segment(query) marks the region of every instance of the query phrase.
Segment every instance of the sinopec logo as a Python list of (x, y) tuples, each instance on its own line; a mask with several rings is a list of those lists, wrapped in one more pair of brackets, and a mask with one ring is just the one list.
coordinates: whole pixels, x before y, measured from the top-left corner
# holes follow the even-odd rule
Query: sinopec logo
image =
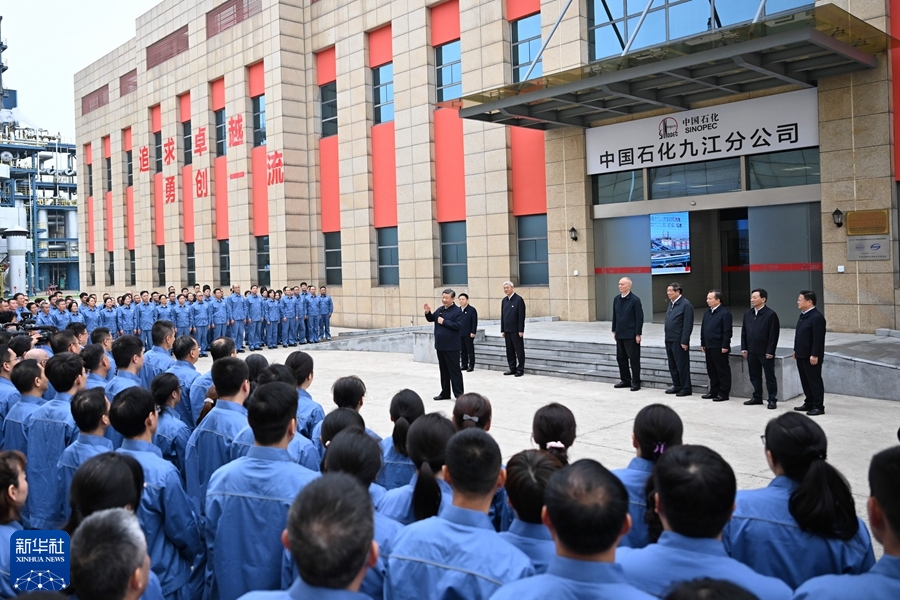
[(676, 119), (669, 117), (660, 121), (659, 126), (659, 138), (662, 139), (674, 138), (678, 136), (678, 123)]
[(880, 249), (881, 247), (882, 246), (878, 243), (873, 243), (870, 247), (870, 248), (872, 251), (876, 251)]

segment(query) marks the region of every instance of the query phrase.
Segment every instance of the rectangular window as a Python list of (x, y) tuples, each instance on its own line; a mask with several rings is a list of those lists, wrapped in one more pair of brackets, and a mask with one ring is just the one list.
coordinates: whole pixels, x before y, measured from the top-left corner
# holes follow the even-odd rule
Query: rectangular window
[(90, 252), (90, 273), (89, 271), (90, 279), (90, 286), (96, 286), (95, 259), (95, 254)]
[(192, 145), (191, 120), (182, 122), (183, 152), (184, 167), (192, 164)]
[(158, 262), (157, 268), (158, 274), (158, 285), (162, 286), (166, 286), (166, 274), (165, 251), (165, 247), (166, 246), (162, 245), (157, 246)]
[(112, 179), (111, 158), (106, 158), (105, 160), (106, 176), (105, 181), (106, 179), (106, 187), (105, 192), (112, 192)]
[(133, 155), (131, 150), (127, 150), (125, 154), (126, 164), (126, 174), (127, 186), (129, 187), (133, 186)]
[(719, 160), (652, 168), (648, 170), (648, 180), (651, 199), (661, 199), (741, 191), (740, 158), (730, 158)]
[(338, 123), (337, 118), (337, 113), (338, 109), (337, 102), (337, 98), (336, 81), (320, 86), (320, 96), (322, 120), (322, 137), (328, 137), (337, 134)]
[(109, 103), (108, 84), (82, 97), (82, 116), (83, 116)]
[(270, 271), (270, 259), (269, 236), (256, 236), (257, 254), (257, 284), (261, 286), (268, 286), (271, 284)]
[(196, 283), (196, 270), (195, 247), (194, 243), (186, 243), (186, 253), (187, 275), (187, 285), (192, 286)]
[(437, 100), (439, 102), (460, 98), (462, 93), (461, 80), (461, 59), (460, 40), (435, 47), (435, 57)]
[(519, 280), (519, 285), (549, 285), (547, 222), (546, 214), (517, 217), (518, 246)]
[(229, 240), (219, 240), (219, 274), (220, 286), (231, 286), (230, 271), (230, 249)]
[(644, 200), (644, 193), (643, 170), (637, 170), (597, 175), (592, 175), (592, 192), (594, 205), (642, 201)]
[(377, 236), (377, 245), (378, 263), (379, 285), (385, 286), (390, 285), (399, 285), (399, 264), (398, 241), (398, 227), (376, 228)]
[(137, 70), (133, 68), (133, 70), (125, 74), (120, 77), (120, 98), (137, 90), (138, 85), (137, 74)]
[(215, 141), (216, 155), (217, 157), (226, 155), (226, 144), (227, 134), (226, 129), (225, 108), (214, 111), (215, 127)]
[(326, 283), (329, 285), (342, 285), (341, 233), (338, 232), (324, 233), (325, 249)]
[(206, 34), (208, 39), (232, 27), (256, 14), (262, 12), (262, 0), (229, 0), (206, 13)]
[(254, 147), (260, 146), (266, 144), (266, 106), (265, 95), (261, 95), (252, 99), (253, 121), (253, 143)]
[(129, 253), (130, 277), (130, 285), (136, 285), (136, 255), (135, 250), (130, 250)]
[(107, 286), (111, 286), (115, 285), (114, 268), (114, 252), (110, 251), (108, 254), (107, 282)]
[(155, 173), (161, 173), (163, 169), (163, 157), (162, 140), (162, 136), (161, 132), (156, 132), (152, 135), (154, 136), (155, 160)]
[(187, 51), (189, 47), (188, 25), (185, 26), (164, 37), (146, 48), (146, 68), (149, 70), (167, 60)]
[(373, 75), (373, 99), (374, 109), (373, 122), (376, 124), (393, 121), (394, 115), (393, 66), (391, 62), (386, 64), (372, 69)]
[[(533, 15), (511, 22), (512, 52), (513, 82), (523, 81), (541, 48), (541, 15), (538, 13)], [(529, 78), (540, 77), (542, 73), (542, 60), (539, 60), (532, 71)]]
[(468, 284), (467, 263), (467, 247), (466, 224), (465, 220), (457, 222), (440, 223), (441, 247), (441, 263), (442, 283), (446, 285), (464, 285)]
[(799, 150), (792, 150), (767, 154), (753, 155), (748, 157), (748, 170), (749, 190), (755, 190), (777, 188), (803, 185), (820, 184), (820, 176), (819, 148), (808, 148)]
[(87, 164), (87, 178), (88, 196), (93, 196), (93, 187), (92, 168), (92, 164)]

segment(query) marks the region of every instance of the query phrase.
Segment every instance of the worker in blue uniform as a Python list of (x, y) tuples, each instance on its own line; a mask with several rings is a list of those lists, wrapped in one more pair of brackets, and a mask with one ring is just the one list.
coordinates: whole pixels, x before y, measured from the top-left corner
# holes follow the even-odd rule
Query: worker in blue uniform
[(241, 294), (239, 285), (233, 285), (231, 294), (227, 297), (226, 301), (229, 309), (228, 335), (234, 339), (238, 353), (244, 353), (245, 326), (247, 318), (247, 309), (244, 296)]
[(203, 293), (196, 297), (195, 303), (191, 306), (192, 310), (193, 322), (192, 334), (198, 343), (200, 350), (200, 357), (206, 357), (209, 346), (209, 333), (212, 327), (210, 319), (210, 305), (205, 300)]
[(298, 422), (298, 430), (315, 444), (313, 432), (321, 423), (325, 416), (323, 407), (314, 400), (307, 390), (312, 385), (314, 374), (314, 361), (310, 355), (301, 351), (293, 351), (285, 361), (285, 365), (293, 371), (297, 382), (298, 406), (297, 416)]
[(279, 328), (283, 317), (282, 312), (282, 308), (278, 300), (276, 300), (275, 293), (271, 292), (269, 297), (265, 304), (266, 343), (267, 347), (271, 349), (277, 348)]
[(53, 324), (59, 330), (64, 330), (70, 321), (70, 314), (66, 308), (65, 300), (60, 298), (56, 303), (56, 310), (52, 311)]
[(100, 310), (98, 326), (107, 328), (113, 338), (117, 337), (119, 329), (118, 322), (118, 311), (112, 298), (107, 298), (104, 302), (104, 307)]
[(205, 597), (223, 600), (234, 600), (252, 590), (279, 590), (281, 586), (282, 533), (290, 505), (300, 490), (320, 475), (316, 472), (294, 463), (286, 450), (296, 431), (296, 394), (293, 386), (278, 381), (259, 386), (246, 402), (247, 418), (256, 440), (246, 455), (221, 467), (213, 473), (206, 491), (204, 526), (207, 551), (207, 572)]
[(332, 297), (327, 295), (327, 290), (326, 286), (321, 286), (319, 298), (320, 318), (320, 339), (331, 340), (330, 323), (331, 317), (334, 310), (334, 306)]
[(4, 419), (10, 408), (10, 399), (14, 397), (13, 404), (17, 401), (18, 391), (11, 380), (11, 372), (18, 361), (14, 352), (8, 346), (4, 344), (0, 346), (0, 431), (2, 431), (2, 419)]
[(152, 330), (153, 324), (158, 320), (157, 306), (150, 301), (150, 295), (146, 290), (140, 293), (141, 302), (137, 304), (134, 309), (135, 313), (135, 326), (137, 330), (136, 334), (139, 336), (144, 344), (145, 351), (149, 351), (152, 346)]
[(40, 305), (40, 311), (35, 319), (36, 326), (56, 326), (54, 318), (51, 312), (51, 307), (50, 302), (45, 300)]
[(230, 308), (223, 296), (223, 292), (221, 288), (215, 288), (212, 300), (209, 303), (209, 317), (212, 328), (210, 335), (211, 339), (215, 339), (227, 335), (227, 324), (231, 321)]
[(144, 362), (141, 372), (142, 387), (149, 390), (150, 384), (154, 377), (170, 368), (175, 362), (171, 355), (171, 351), (175, 336), (175, 328), (173, 322), (165, 320), (158, 320), (151, 327), (151, 336), (153, 344), (149, 351), (144, 353)]
[(118, 452), (132, 456), (141, 464), (144, 474), (144, 489), (137, 514), (147, 538), (152, 570), (158, 576), (166, 600), (190, 600), (189, 580), (191, 576), (191, 566), (203, 550), (198, 524), (176, 467), (164, 459), (160, 451), (152, 442), (158, 423), (158, 416), (151, 392), (134, 386), (117, 395), (110, 408), (110, 422), (126, 438)]
[(186, 458), (186, 448), (192, 431), (181, 419), (175, 408), (182, 400), (180, 383), (176, 375), (166, 372), (156, 376), (151, 383), (150, 390), (159, 415), (157, 428), (152, 441), (160, 450), (163, 457), (177, 468), (184, 485), (186, 472), (185, 464)]
[(641, 549), (618, 548), (615, 561), (621, 565), (629, 582), (645, 592), (661, 597), (673, 586), (682, 582), (700, 578), (723, 579), (746, 589), (762, 600), (786, 600), (792, 597), (792, 589), (779, 579), (762, 575), (727, 555), (720, 536), (733, 511), (736, 489), (736, 478), (730, 466), (719, 454), (703, 446), (681, 445), (667, 450), (657, 462), (652, 476), (656, 511), (662, 523), (663, 531), (657, 542)]
[(177, 298), (177, 303), (172, 309), (173, 322), (175, 323), (177, 336), (186, 335), (190, 335), (193, 328), (193, 311), (191, 306), (187, 304), (187, 299), (185, 294), (179, 294)]
[(294, 300), (296, 327), (296, 340), (298, 344), (305, 344), (307, 339), (306, 327), (306, 323), (308, 308), (308, 293), (305, 297), (302, 293), (299, 286), (294, 286), (292, 289)]
[[(339, 408), (350, 408), (359, 413), (363, 407), (366, 391), (365, 383), (358, 376), (346, 376), (338, 379), (332, 386), (332, 398), (335, 405)], [(324, 459), (325, 447), (321, 439), (322, 421), (319, 421), (312, 429), (311, 440)], [(382, 440), (380, 436), (369, 428), (365, 428), (366, 432), (378, 442)]]
[(174, 306), (169, 304), (168, 297), (160, 294), (157, 307), (157, 320), (166, 320), (174, 323), (174, 311), (173, 313)]
[(388, 491), (407, 485), (412, 479), (416, 472), (416, 467), (409, 457), (406, 446), (406, 442), (409, 428), (414, 421), (425, 414), (425, 408), (422, 399), (414, 390), (404, 389), (394, 395), (390, 404), (389, 411), (391, 420), (394, 424), (392, 435), (384, 439), (380, 444), (382, 452), (382, 467), (376, 481)]
[(138, 324), (135, 307), (132, 303), (132, 295), (126, 294), (123, 298), (123, 304), (118, 307), (118, 320), (119, 336), (126, 335), (139, 335)]
[(394, 600), (459, 597), (475, 600), (488, 598), (503, 585), (535, 574), (532, 564), (526, 555), (503, 539), (495, 532), (488, 515), (495, 491), (505, 483), (505, 472), (502, 468), (500, 448), (490, 435), (480, 429), (472, 428), (457, 432), (447, 444), (443, 475), (454, 490), (452, 506), (446, 507), (437, 516), (409, 525), (395, 537), (389, 559), (385, 588), (386, 596)]
[(109, 358), (100, 344), (90, 344), (82, 350), (80, 354), (86, 371), (86, 389), (102, 388), (104, 392), (108, 381), (106, 377), (111, 366)]
[(315, 285), (313, 284), (308, 287), (309, 295), (307, 299), (307, 341), (310, 343), (319, 343), (319, 326), (320, 308)]
[(870, 464), (869, 477), (870, 496), (867, 505), (869, 520), (874, 536), (884, 546), (884, 554), (868, 572), (861, 574), (839, 574), (822, 576), (811, 579), (797, 589), (793, 600), (832, 600), (890, 598), (900, 598), (900, 511), (900, 486), (900, 446), (895, 446), (875, 454)]
[[(3, 424), (2, 446), (4, 450), (16, 450), (26, 455), (28, 445), (27, 424), (32, 414), (45, 403), (43, 396), (49, 385), (43, 365), (34, 359), (23, 359), (13, 367), (10, 378), (18, 393), (19, 399), (9, 410)], [(23, 525), (27, 526), (26, 519), (27, 515), (23, 512)]]
[(282, 344), (287, 347), (293, 347), (297, 345), (296, 336), (297, 323), (296, 314), (296, 300), (290, 287), (285, 286), (283, 290), (283, 295), (281, 301), (283, 321), (282, 334)]
[(193, 430), (195, 422), (190, 399), (192, 383), (201, 375), (194, 366), (199, 359), (199, 348), (195, 339), (187, 334), (181, 334), (175, 340), (172, 347), (173, 357), (176, 361), (165, 371), (178, 377), (181, 389), (181, 400), (175, 407), (176, 412), (181, 420), (189, 429)]
[(112, 345), (114, 339), (113, 331), (105, 327), (98, 327), (91, 335), (91, 345), (97, 345), (101, 347), (108, 358), (109, 364), (109, 369), (105, 375), (107, 382), (111, 381), (116, 374), (117, 370), (112, 352)]
[(257, 285), (253, 285), (250, 289), (250, 293), (246, 299), (247, 316), (248, 324), (248, 344), (251, 350), (259, 350), (263, 342), (262, 337), (262, 326), (264, 318), (264, 304), (265, 300), (259, 295), (259, 289)]
[[(585, 458), (553, 474), (546, 487), (542, 521), (551, 533), (556, 553), (550, 560), (546, 573), (506, 585), (493, 595), (492, 600), (534, 600), (550, 598), (557, 600), (649, 600), (654, 597), (629, 584), (620, 565), (614, 563), (617, 545), (630, 526), (627, 490), (616, 477), (596, 461)], [(515, 495), (510, 491), (510, 499)]]
[[(113, 401), (120, 392), (131, 387), (141, 387), (140, 374), (143, 366), (144, 358), (143, 344), (137, 336), (129, 335), (123, 335), (113, 342), (112, 350), (117, 369), (117, 375), (107, 384), (106, 391), (107, 398)], [(124, 438), (113, 425), (106, 431), (106, 437), (112, 441), (114, 448), (119, 448)]]
[[(209, 391), (213, 386), (212, 373), (209, 371), (194, 379), (191, 385), (190, 396), (190, 406), (194, 427), (199, 420), (200, 415), (207, 400), (207, 395)], [(233, 339), (226, 337), (215, 339), (210, 348), (210, 353), (214, 364), (222, 358), (229, 357), (235, 357), (236, 353)]]
[(96, 296), (90, 296), (85, 307), (81, 310), (81, 314), (87, 329), (88, 335), (100, 325), (100, 317), (102, 309), (96, 306)]

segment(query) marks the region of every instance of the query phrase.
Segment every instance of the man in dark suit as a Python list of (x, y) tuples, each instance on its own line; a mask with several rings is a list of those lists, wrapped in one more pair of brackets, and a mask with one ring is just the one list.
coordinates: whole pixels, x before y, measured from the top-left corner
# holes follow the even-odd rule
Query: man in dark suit
[(814, 291), (802, 290), (798, 298), (798, 307), (801, 312), (796, 329), (793, 356), (796, 360), (802, 387), (805, 397), (804, 403), (793, 410), (803, 411), (810, 416), (824, 415), (824, 385), (822, 377), (822, 365), (825, 348), (826, 320), (816, 307), (817, 297)]
[(703, 395), (703, 399), (711, 399), (716, 402), (728, 400), (731, 388), (731, 372), (729, 362), (729, 357), (733, 332), (733, 322), (732, 315), (722, 304), (722, 295), (721, 290), (709, 290), (707, 297), (707, 303), (709, 310), (704, 314), (701, 329), (701, 350), (705, 355), (706, 367), (710, 382), (708, 393)]
[(462, 314), (461, 325), (459, 333), (460, 339), (460, 367), (470, 372), (474, 371), (475, 361), (474, 344), (478, 323), (478, 318), (476, 309), (468, 303), (469, 298), (467, 293), (461, 293), (459, 296), (459, 304)]
[(774, 359), (780, 332), (780, 324), (777, 314), (766, 306), (767, 298), (766, 290), (759, 288), (751, 291), (751, 308), (743, 317), (741, 336), (741, 346), (742, 356), (747, 359), (750, 382), (753, 387), (753, 397), (743, 405), (762, 405), (762, 376), (764, 371), (768, 396), (767, 409), (777, 408), (777, 381), (775, 377)]
[(693, 306), (682, 296), (682, 287), (678, 282), (674, 282), (667, 287), (667, 295), (669, 299), (664, 328), (667, 358), (673, 386), (666, 390), (666, 394), (674, 394), (679, 397), (689, 396), (693, 393), (690, 375), (689, 349), (690, 339), (694, 322), (694, 315)]
[(506, 348), (506, 353), (509, 369), (503, 375), (514, 375), (518, 377), (523, 376), (525, 359), (524, 346), (524, 333), (526, 313), (526, 308), (524, 300), (514, 292), (514, 285), (509, 281), (505, 281), (503, 287), (505, 296), (501, 304), (501, 336), (505, 338)]
[(451, 398), (450, 393), (452, 387), (453, 397), (457, 398), (464, 393), (463, 386), (463, 379), (459, 363), (459, 333), (462, 316), (460, 308), (454, 303), (455, 292), (448, 288), (443, 291), (441, 300), (442, 306), (432, 313), (429, 304), (424, 304), (425, 317), (427, 321), (435, 323), (434, 342), (440, 368), (441, 392), (434, 400), (447, 400)]
[[(617, 358), (620, 374), (620, 382), (614, 385), (615, 388), (621, 388), (630, 387), (631, 391), (637, 391), (641, 388), (640, 369), (640, 347), (643, 321), (644, 319), (641, 300), (631, 292), (632, 280), (625, 276), (618, 281), (619, 294), (613, 299), (612, 328), (617, 348)], [(629, 370), (629, 360), (631, 369)]]

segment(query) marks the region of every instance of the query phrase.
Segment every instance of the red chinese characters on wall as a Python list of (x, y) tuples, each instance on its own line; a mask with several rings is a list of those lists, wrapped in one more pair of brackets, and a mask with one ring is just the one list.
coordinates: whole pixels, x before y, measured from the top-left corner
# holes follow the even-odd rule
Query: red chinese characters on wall
[(228, 146), (231, 147), (242, 145), (244, 142), (244, 138), (243, 115), (239, 113), (228, 118)]
[(164, 204), (172, 204), (176, 202), (175, 176), (169, 176), (165, 177), (164, 184)]
[(197, 130), (194, 141), (193, 154), (199, 157), (208, 151), (207, 140), (207, 127), (199, 127)]
[(209, 195), (208, 169), (204, 168), (202, 169), (198, 169), (195, 176), (195, 196), (199, 198), (208, 197)]
[(164, 152), (163, 161), (166, 165), (168, 165), (175, 161), (175, 143), (173, 138), (169, 136), (163, 145)]
[(139, 148), (139, 172), (144, 173), (149, 171), (149, 146), (143, 146)]
[(267, 162), (267, 186), (284, 183), (284, 170), (283, 153), (279, 151), (276, 151), (266, 154)]

